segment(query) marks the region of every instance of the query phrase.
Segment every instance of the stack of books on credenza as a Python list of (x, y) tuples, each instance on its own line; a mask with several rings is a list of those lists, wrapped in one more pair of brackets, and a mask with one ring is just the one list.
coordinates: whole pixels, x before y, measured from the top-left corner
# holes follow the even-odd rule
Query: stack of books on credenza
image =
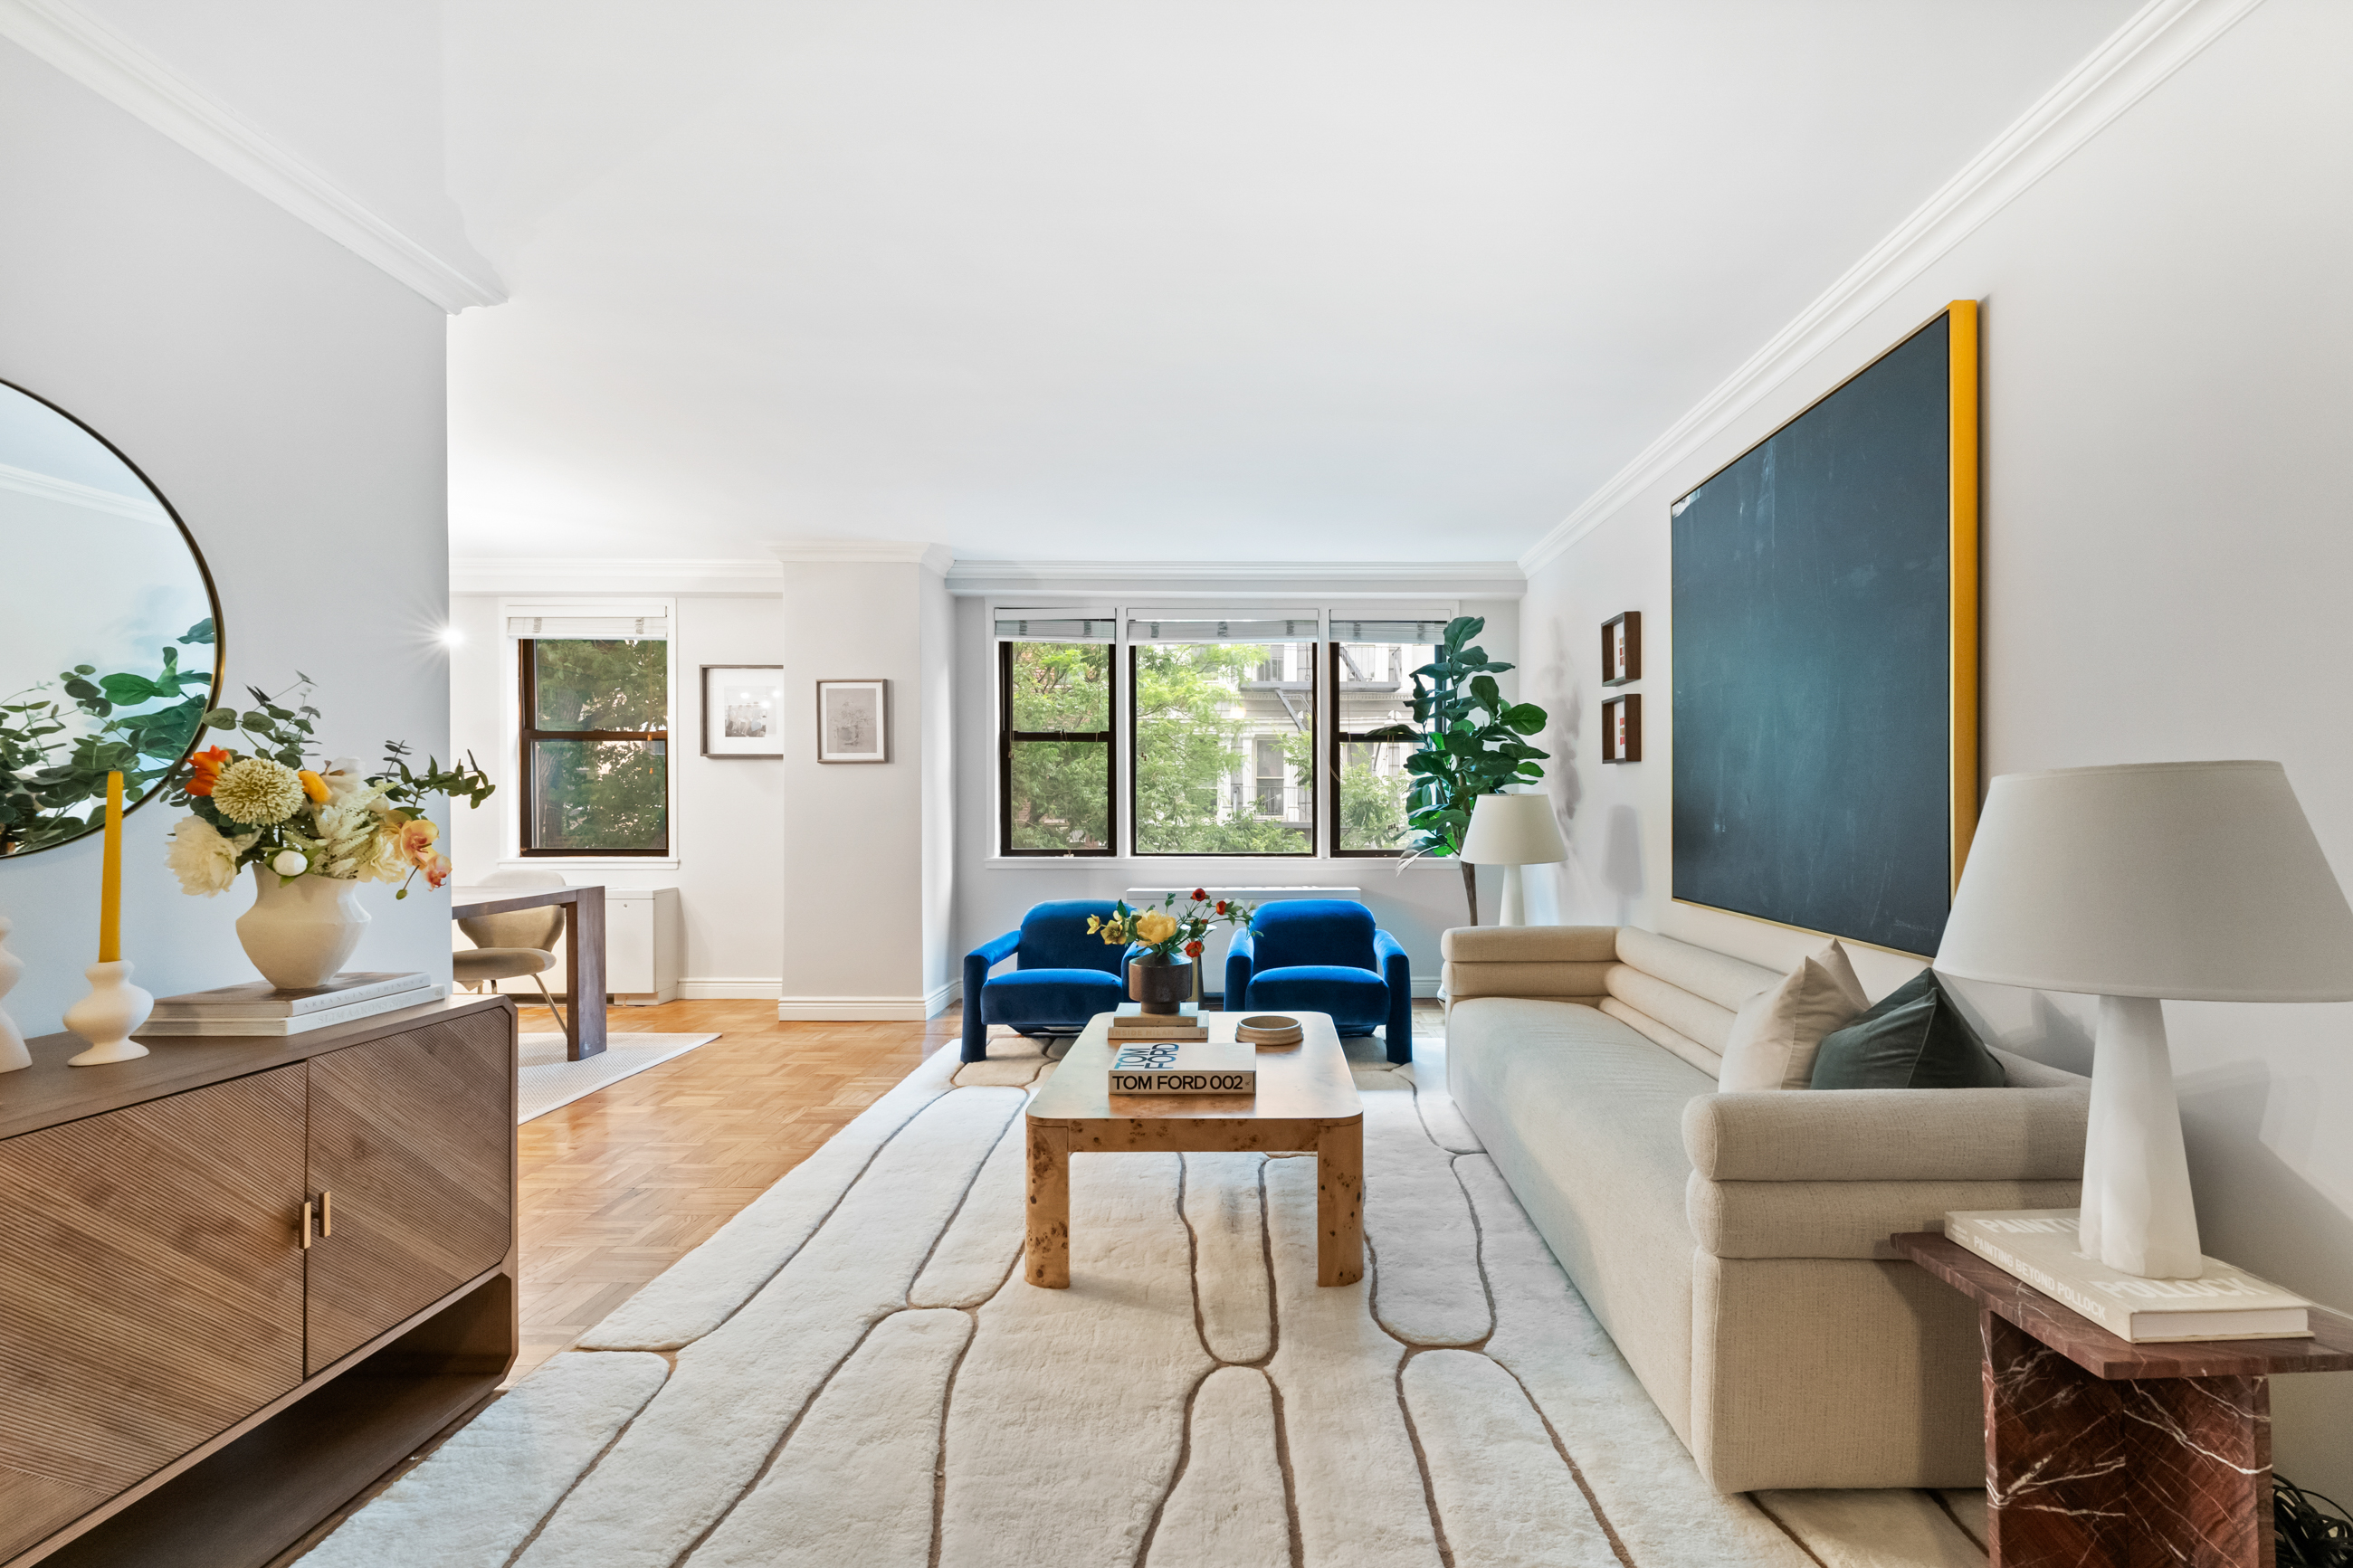
[(1145, 1014), (1135, 1002), (1122, 1005), (1113, 1016), (1108, 1037), (1114, 1049), (1124, 1045), (1196, 1042), (1208, 1040), (1207, 1027), (1200, 1022), (1196, 1006), (1187, 1003), (1177, 1014)]
[(157, 999), (149, 1020), (137, 1033), (142, 1037), (291, 1036), (437, 1001), (448, 994), (448, 986), (421, 973), (343, 973), (313, 989), (280, 990), (263, 981)]

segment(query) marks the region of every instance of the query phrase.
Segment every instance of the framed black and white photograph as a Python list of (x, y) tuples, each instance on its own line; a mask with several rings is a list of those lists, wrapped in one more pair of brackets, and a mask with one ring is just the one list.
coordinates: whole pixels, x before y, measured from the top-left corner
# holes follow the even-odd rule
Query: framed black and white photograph
[(702, 666), (702, 755), (710, 758), (783, 756), (783, 700), (781, 666)]
[(820, 763), (888, 763), (888, 734), (887, 680), (821, 680), (818, 682), (818, 759)]

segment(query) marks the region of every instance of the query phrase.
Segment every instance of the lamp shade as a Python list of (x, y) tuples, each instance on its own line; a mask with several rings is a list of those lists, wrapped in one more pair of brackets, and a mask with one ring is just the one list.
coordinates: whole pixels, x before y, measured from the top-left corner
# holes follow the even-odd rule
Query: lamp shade
[(2226, 761), (2099, 767), (2004, 775), (1992, 781), (1934, 966), (1947, 974), (2005, 984), (2112, 996), (2247, 1002), (2318, 1002), (2353, 999), (2353, 914), (2278, 762)]
[(1490, 794), (1477, 798), (1460, 854), (1461, 859), (1476, 864), (1532, 865), (1567, 860), (1569, 852), (1548, 796), (1539, 794)]

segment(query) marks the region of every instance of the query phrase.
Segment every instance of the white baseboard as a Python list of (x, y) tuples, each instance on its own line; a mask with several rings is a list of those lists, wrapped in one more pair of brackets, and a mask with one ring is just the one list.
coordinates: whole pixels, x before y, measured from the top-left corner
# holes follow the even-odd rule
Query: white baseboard
[(777, 1015), (780, 1021), (860, 1021), (926, 1022), (947, 1009), (955, 999), (959, 986), (949, 981), (921, 995), (879, 995), (859, 996), (822, 995), (779, 996)]
[(1434, 998), (1440, 996), (1442, 981), (1441, 976), (1414, 976), (1411, 982), (1411, 994), (1417, 998)]
[(685, 977), (679, 982), (679, 997), (687, 1000), (750, 999), (758, 1000), (779, 1000), (782, 994), (782, 981), (776, 977)]

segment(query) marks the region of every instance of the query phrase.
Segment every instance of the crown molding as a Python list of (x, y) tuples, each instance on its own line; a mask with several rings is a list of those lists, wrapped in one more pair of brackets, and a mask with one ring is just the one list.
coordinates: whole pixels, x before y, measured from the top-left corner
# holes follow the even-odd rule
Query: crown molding
[(0, 464), (0, 488), (43, 500), (65, 504), (115, 516), (169, 526), (173, 521), (168, 511), (150, 495), (134, 497), (5, 464)]
[(2151, 0), (1739, 368), (1520, 557), (1520, 568), (1533, 575), (1627, 503), (1661, 479), (2082, 147), (2258, 5), (2262, 0)]
[(774, 541), (766, 546), (780, 563), (807, 564), (874, 563), (912, 563), (935, 574), (947, 574), (956, 559), (948, 545), (921, 542), (841, 540)]
[(1025, 593), (1124, 593), (1142, 589), (1165, 596), (1286, 593), (1366, 597), (1519, 597), (1525, 592), (1525, 575), (1514, 562), (1121, 562), (959, 560), (946, 576), (950, 592), (961, 595), (996, 595)]
[(459, 557), (449, 563), (450, 591), (455, 594), (553, 595), (775, 595), (782, 593), (784, 567), (775, 560), (613, 559)]
[(427, 249), (134, 44), (64, 0), (0, 0), (0, 35), (268, 198), (449, 313), (506, 300), (503, 285), (485, 268), (471, 272)]

